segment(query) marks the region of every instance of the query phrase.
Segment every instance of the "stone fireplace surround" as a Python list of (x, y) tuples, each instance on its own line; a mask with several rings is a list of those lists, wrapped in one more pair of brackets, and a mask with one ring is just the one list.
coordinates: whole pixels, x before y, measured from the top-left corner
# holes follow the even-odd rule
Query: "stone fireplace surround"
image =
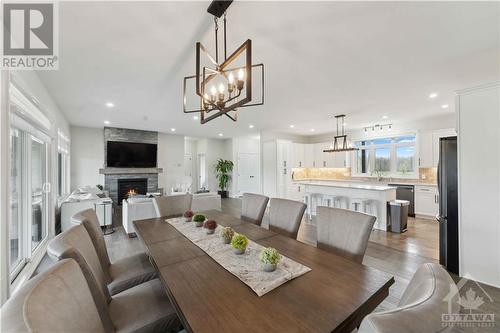
[(164, 171), (160, 168), (107, 168), (107, 141), (113, 141), (132, 142), (158, 144), (158, 132), (127, 129), (108, 127), (104, 127), (104, 145), (105, 169), (100, 169), (100, 173), (105, 175), (104, 189), (110, 192), (109, 193), (110, 197), (115, 205), (121, 206), (121, 202), (118, 202), (118, 180), (123, 179), (138, 179), (142, 178), (147, 179), (147, 192), (162, 192), (158, 187), (158, 173)]

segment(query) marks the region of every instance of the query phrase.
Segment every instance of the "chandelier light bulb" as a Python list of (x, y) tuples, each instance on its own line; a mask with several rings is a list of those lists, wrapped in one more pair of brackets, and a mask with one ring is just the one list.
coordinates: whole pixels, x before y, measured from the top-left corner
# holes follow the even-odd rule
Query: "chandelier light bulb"
[(220, 84), (218, 89), (220, 94), (223, 94), (225, 89), (224, 85), (222, 83)]
[(230, 72), (228, 77), (228, 81), (231, 85), (232, 84), (234, 83), (234, 76), (232, 72)]
[(211, 95), (216, 95), (217, 91), (215, 87), (215, 86), (212, 85), (210, 89)]
[(245, 75), (244, 71), (243, 69), (239, 69), (238, 74), (238, 80), (243, 80)]
[(209, 98), (208, 94), (205, 93), (204, 96), (204, 98), (207, 102), (209, 99)]

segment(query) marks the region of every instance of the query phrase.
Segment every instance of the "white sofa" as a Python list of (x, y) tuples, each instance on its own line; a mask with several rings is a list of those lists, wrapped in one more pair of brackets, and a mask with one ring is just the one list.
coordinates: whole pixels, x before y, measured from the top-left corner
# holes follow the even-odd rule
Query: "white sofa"
[[(101, 226), (104, 226), (105, 221), (107, 226), (112, 224), (112, 200), (107, 195), (107, 193), (96, 188), (90, 187), (75, 189), (68, 197), (63, 200), (60, 207), (61, 217), (61, 231), (65, 231), (75, 224), (72, 223), (72, 216), (79, 212), (90, 208), (95, 209), (97, 208), (96, 212)], [(104, 203), (109, 203), (105, 205), (101, 205)]]
[[(156, 217), (156, 214), (153, 203), (152, 198), (131, 198), (122, 201), (122, 221), (124, 229), (129, 236), (133, 236), (135, 233), (135, 229), (133, 225), (133, 221)], [(191, 210), (195, 212), (209, 210), (221, 210), (221, 196), (214, 192), (194, 194), (193, 197)]]

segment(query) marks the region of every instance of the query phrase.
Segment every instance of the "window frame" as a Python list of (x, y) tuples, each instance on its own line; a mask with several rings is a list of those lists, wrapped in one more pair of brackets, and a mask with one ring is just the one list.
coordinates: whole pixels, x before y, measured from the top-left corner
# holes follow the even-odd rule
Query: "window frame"
[[(358, 154), (356, 153), (351, 155), (351, 164), (353, 167), (351, 171), (352, 177), (368, 177), (372, 178), (385, 177), (416, 179), (418, 178), (418, 166), (417, 162), (418, 146), (418, 137), (416, 132), (406, 133), (360, 138), (351, 140), (356, 144), (363, 141), (372, 143), (362, 146), (355, 145), (358, 149), (368, 151), (367, 172), (363, 173), (358, 172)], [(397, 171), (397, 147), (413, 147), (414, 151), (413, 166), (413, 172), (402, 173)], [(390, 172), (377, 172), (375, 169), (375, 151), (380, 148), (390, 148)], [(397, 143), (396, 139), (403, 137), (414, 137), (415, 141)], [(390, 143), (373, 144), (373, 140), (382, 140), (385, 139), (391, 139)]]

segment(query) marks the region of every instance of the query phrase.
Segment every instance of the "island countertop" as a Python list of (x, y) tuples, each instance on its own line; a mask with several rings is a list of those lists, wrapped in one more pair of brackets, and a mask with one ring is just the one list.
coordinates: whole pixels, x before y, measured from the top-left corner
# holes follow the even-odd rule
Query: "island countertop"
[(391, 186), (380, 185), (376, 185), (357, 183), (344, 182), (324, 181), (298, 181), (297, 183), (308, 186), (319, 186), (330, 187), (345, 188), (365, 190), (380, 191), (387, 191), (396, 190), (396, 188)]

